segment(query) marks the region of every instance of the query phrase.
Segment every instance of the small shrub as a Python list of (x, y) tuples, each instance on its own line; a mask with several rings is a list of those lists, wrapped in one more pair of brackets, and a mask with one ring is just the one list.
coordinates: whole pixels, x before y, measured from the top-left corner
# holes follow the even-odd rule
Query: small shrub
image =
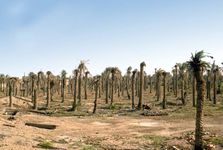
[(223, 137), (214, 137), (210, 139), (210, 142), (216, 145), (218, 145), (222, 147), (223, 147)]
[(42, 140), (44, 141), (40, 142), (37, 146), (44, 149), (50, 149), (54, 148), (53, 145), (53, 143), (47, 140)]
[(84, 146), (80, 149), (83, 150), (96, 150), (96, 148), (92, 146), (88, 145), (86, 146)]
[(153, 145), (154, 145), (158, 146), (163, 144), (168, 138), (160, 136), (154, 135), (145, 135), (142, 137), (146, 140), (151, 140)]

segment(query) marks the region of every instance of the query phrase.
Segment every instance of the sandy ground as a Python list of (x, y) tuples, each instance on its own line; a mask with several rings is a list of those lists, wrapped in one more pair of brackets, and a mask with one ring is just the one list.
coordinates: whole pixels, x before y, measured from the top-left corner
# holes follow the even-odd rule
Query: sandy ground
[[(0, 149), (7, 150), (23, 150), (42, 149), (37, 147), (40, 142), (47, 141), (51, 141), (56, 149), (64, 149), (68, 150), (73, 149), (83, 149), (83, 147), (94, 145), (99, 149), (150, 149), (149, 144), (152, 142), (141, 137), (148, 135), (153, 135), (169, 137), (176, 137), (185, 132), (194, 130), (194, 119), (180, 120), (168, 120), (161, 117), (125, 116), (114, 115), (110, 117), (86, 116), (81, 117), (76, 116), (72, 117), (58, 117), (46, 116), (29, 112), (22, 111), (17, 113), (14, 120), (8, 120), (9, 116), (3, 115), (4, 109), (7, 105), (8, 98), (0, 98), (0, 105), (1, 110), (0, 119)], [(223, 134), (223, 129), (222, 125), (223, 121), (223, 117), (219, 117), (218, 119), (214, 119), (210, 118), (206, 118), (206, 127), (217, 131)], [(53, 130), (42, 129), (28, 126), (25, 125), (26, 122), (45, 123), (57, 125), (57, 129)], [(13, 97), (13, 102), (15, 107), (27, 107), (30, 105), (26, 102)]]

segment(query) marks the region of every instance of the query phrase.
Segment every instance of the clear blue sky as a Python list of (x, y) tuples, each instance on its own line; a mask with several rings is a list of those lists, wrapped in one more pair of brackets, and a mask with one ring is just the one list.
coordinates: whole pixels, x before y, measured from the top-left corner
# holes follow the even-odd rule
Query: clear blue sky
[(64, 68), (69, 74), (78, 64), (82, 60), (89, 60), (87, 64), (90, 71), (94, 75), (102, 72), (108, 66), (117, 66), (124, 72), (129, 65), (135, 68), (139, 68), (139, 63), (144, 60), (147, 65), (145, 69), (148, 73), (153, 73), (155, 68), (161, 68), (170, 71), (176, 62), (182, 62), (188, 60), (191, 52), (203, 49), (213, 55), (219, 65), (223, 60), (223, 0), (138, 0), (0, 0), (0, 72), (5, 74), (21, 76), (25, 73), (50, 70), (57, 75)]

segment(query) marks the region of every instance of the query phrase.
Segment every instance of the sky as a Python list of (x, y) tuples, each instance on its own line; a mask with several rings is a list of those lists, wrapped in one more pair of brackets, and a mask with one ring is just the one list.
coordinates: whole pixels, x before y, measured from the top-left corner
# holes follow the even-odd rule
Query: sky
[(146, 64), (145, 71), (149, 74), (154, 73), (154, 68), (161, 68), (170, 72), (175, 64), (189, 60), (192, 52), (203, 50), (211, 54), (219, 65), (223, 60), (223, 0), (126, 0), (0, 0), (0, 72), (12, 76), (21, 76), (30, 72), (46, 71), (50, 70), (55, 74), (60, 74), (61, 70), (65, 69), (70, 74), (78, 65), (81, 60), (86, 61), (86, 66), (92, 75), (100, 74), (107, 67), (119, 67), (123, 74), (130, 65), (133, 69), (139, 69), (139, 64), (144, 60)]

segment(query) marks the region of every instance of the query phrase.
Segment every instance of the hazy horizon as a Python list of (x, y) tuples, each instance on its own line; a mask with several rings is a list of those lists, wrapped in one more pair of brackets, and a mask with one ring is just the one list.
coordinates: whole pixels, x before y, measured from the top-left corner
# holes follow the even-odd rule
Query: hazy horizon
[(64, 69), (70, 74), (79, 64), (81, 60), (87, 60), (86, 64), (90, 72), (94, 75), (99, 74), (107, 67), (119, 67), (123, 74), (129, 66), (139, 69), (139, 65), (142, 61), (146, 62), (145, 72), (153, 73), (155, 68), (161, 68), (167, 71), (171, 71), (173, 66), (177, 63), (181, 63), (190, 59), (191, 54), (198, 50), (203, 50), (213, 56), (219, 66), (223, 59), (221, 56), (223, 47), (221, 39), (223, 39), (223, 1), (219, 0), (210, 1), (206, 0), (191, 1), (193, 0), (183, 1), (173, 0), (169, 1), (163, 0), (157, 1), (139, 0), (141, 1), (133, 0), (124, 1), (116, 0), (111, 1), (95, 0), (75, 1), (69, 0), (65, 1), (53, 0), (29, 0), (7, 1), (0, 0), (0, 17), (1, 21), (0, 28), (0, 46), (1, 56), (0, 63), (1, 73), (8, 74), (12, 76), (22, 76), (31, 72), (37, 72), (41, 70), (45, 72), (49, 70), (58, 75)]

